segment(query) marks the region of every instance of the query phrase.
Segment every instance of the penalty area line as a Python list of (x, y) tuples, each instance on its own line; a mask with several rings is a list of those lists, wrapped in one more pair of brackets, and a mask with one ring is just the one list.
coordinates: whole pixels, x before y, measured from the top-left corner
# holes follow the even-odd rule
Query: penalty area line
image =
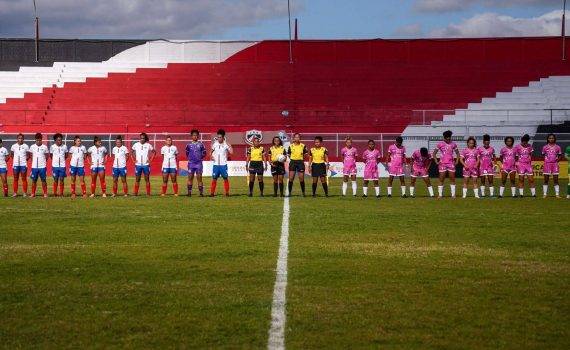
[(268, 350), (278, 350), (285, 349), (285, 335), (286, 313), (286, 294), (288, 266), (289, 224), (290, 210), (289, 197), (285, 196), (283, 206), (283, 214), (279, 250), (276, 271), (276, 276), (274, 288), (271, 315), (271, 324), (269, 332), (268, 345)]

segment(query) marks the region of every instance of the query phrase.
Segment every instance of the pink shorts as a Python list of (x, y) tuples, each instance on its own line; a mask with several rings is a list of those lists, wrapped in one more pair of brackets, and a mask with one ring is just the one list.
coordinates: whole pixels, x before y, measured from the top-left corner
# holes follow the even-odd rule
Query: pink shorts
[(559, 168), (559, 164), (557, 163), (544, 163), (543, 172), (544, 175), (559, 175), (560, 170)]
[(379, 179), (378, 168), (376, 167), (371, 168), (373, 167), (368, 168), (367, 166), (364, 171), (364, 180), (369, 181), (374, 181)]
[(400, 165), (390, 165), (389, 167), (389, 171), (388, 171), (390, 176), (404, 176), (404, 171), (402, 166)]
[(456, 171), (455, 164), (453, 163), (444, 163), (440, 162), (438, 168), (439, 168), (439, 172), (454, 172)]
[(479, 173), (477, 168), (476, 167), (473, 167), (469, 168), (464, 168), (463, 171), (463, 177), (476, 177), (480, 176), (477, 174)]
[(492, 166), (486, 166), (484, 167), (480, 167), (479, 172), (481, 177), (482, 176), (493, 176), (494, 174), (494, 170)]
[(424, 178), (429, 176), (428, 173), (428, 169), (424, 168), (415, 168), (415, 166), (412, 170), (411, 178), (412, 177), (416, 178), (420, 177)]
[(507, 165), (503, 164), (502, 167), (502, 172), (509, 174), (513, 172), (516, 172), (516, 166), (514, 164), (510, 165)]
[(343, 169), (343, 175), (345, 176), (349, 176), (356, 175), (357, 173), (357, 168), (355, 163), (351, 163), (353, 164), (344, 164)]
[(517, 167), (517, 171), (518, 175), (533, 175), (533, 172), (532, 165), (528, 163), (518, 163), (516, 167)]

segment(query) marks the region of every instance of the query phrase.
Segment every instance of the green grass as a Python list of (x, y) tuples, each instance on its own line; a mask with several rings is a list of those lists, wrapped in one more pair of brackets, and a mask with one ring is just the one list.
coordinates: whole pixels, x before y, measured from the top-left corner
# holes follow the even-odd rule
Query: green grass
[[(570, 201), (550, 199), (461, 200), (345, 198), (335, 196), (331, 198), (292, 198), (291, 205), (289, 272), (286, 345), (291, 349), (318, 348), (554, 348), (569, 349), (570, 281)], [(266, 348), (282, 213), (282, 199), (245, 197), (245, 179), (232, 179), (234, 198), (102, 198), (72, 200), (68, 198), (0, 199), (0, 346), (4, 348)], [(331, 192), (338, 195), (340, 182), (333, 181)], [(420, 196), (425, 185), (419, 184)]]

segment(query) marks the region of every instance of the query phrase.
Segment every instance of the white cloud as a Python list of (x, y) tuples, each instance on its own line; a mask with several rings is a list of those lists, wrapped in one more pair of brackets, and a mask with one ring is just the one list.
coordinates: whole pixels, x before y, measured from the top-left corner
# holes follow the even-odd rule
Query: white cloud
[(423, 32), (422, 26), (419, 24), (412, 24), (408, 25), (402, 26), (396, 29), (393, 34), (392, 37), (399, 38), (414, 38), (422, 36)]
[(552, 36), (561, 34), (561, 11), (552, 11), (539, 17), (525, 18), (517, 18), (491, 13), (478, 14), (457, 24), (451, 24), (446, 27), (433, 30), (429, 33), (430, 37), (452, 38), (471, 37), (507, 37), (530, 36)]
[[(287, 17), (287, 2), (280, 0), (37, 0), (39, 14), (41, 18), (41, 31), (43, 37), (73, 38), (77, 37), (168, 38), (192, 39), (218, 35), (230, 28), (253, 25), (264, 20)], [(31, 36), (33, 32), (33, 12), (32, 1), (0, 0), (0, 32), (4, 36)], [(303, 5), (303, 0), (296, 0), (294, 10), (299, 11)]]
[(557, 6), (561, 6), (561, 0), (416, 0), (414, 6), (414, 10), (420, 12), (456, 12), (465, 10), (477, 4), (478, 4), (488, 7), (503, 7), (526, 6), (531, 6), (542, 7), (546, 6), (550, 7)]

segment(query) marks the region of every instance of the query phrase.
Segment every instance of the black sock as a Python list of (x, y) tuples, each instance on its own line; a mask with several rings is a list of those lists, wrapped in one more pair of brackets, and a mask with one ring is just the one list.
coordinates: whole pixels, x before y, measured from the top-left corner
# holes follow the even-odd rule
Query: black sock
[(278, 189), (278, 188), (280, 184), (274, 182), (273, 184), (274, 190), (274, 194), (277, 195)]
[(302, 181), (300, 183), (301, 190), (303, 195), (305, 194), (305, 183), (306, 182)]
[(325, 182), (323, 182), (322, 184), (323, 190), (324, 188), (325, 195), (328, 195), (328, 184)]
[(312, 194), (315, 195), (316, 193), (317, 187), (317, 183), (312, 183)]
[(253, 181), (249, 181), (249, 191), (251, 195), (253, 192), (254, 183)]
[(284, 195), (284, 183), (279, 183), (278, 185), (281, 197), (282, 196)]
[(291, 181), (289, 181), (288, 186), (289, 195), (293, 194), (292, 193), (293, 186), (293, 182)]
[(260, 184), (259, 185), (260, 192), (263, 196), (264, 188), (264, 182), (262, 181), (258, 183)]

